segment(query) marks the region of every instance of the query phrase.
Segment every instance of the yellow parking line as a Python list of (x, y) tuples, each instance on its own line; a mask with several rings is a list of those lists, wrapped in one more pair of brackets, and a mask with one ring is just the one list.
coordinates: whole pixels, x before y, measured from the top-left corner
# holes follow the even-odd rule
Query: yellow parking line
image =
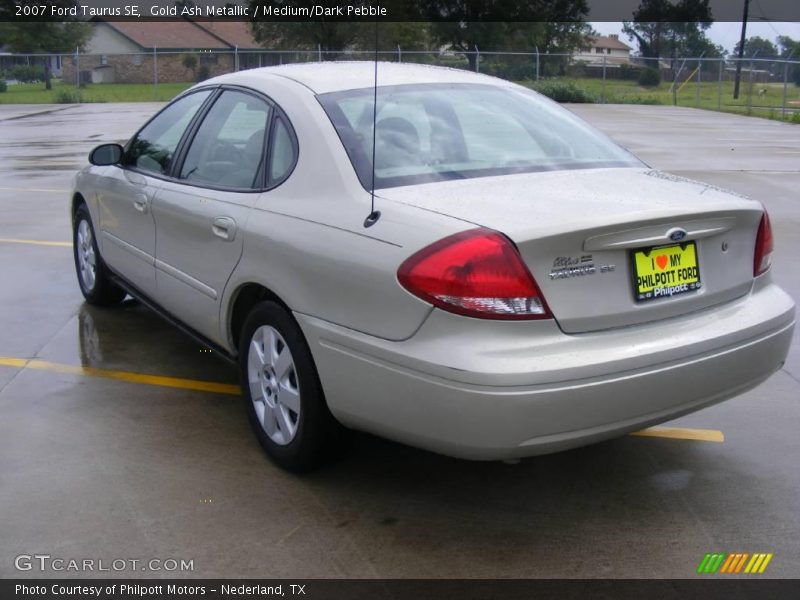
[(652, 427), (632, 433), (629, 435), (645, 437), (658, 437), (672, 439), (678, 439), (713, 442), (720, 443), (724, 442), (724, 435), (722, 431), (709, 429), (681, 428)]
[(233, 395), (240, 395), (240, 388), (236, 385), (172, 377), (86, 367), (51, 362), (38, 359), (24, 359), (9, 357), (0, 357), (0, 366), (47, 371), (75, 375), (105, 378), (140, 384)]
[(24, 239), (4, 238), (0, 238), (0, 243), (24, 244), (29, 245), (54, 246), (59, 247), (72, 247), (72, 242), (51, 241), (29, 240)]
[(61, 189), (41, 188), (27, 188), (5, 187), (0, 186), (0, 191), (25, 192), (37, 192), (67, 194), (68, 190)]

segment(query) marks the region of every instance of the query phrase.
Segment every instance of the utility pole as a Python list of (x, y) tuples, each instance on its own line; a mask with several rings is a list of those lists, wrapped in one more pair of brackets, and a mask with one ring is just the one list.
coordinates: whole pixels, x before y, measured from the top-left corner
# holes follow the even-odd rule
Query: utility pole
[(746, 29), (748, 17), (749, 4), (749, 0), (744, 0), (744, 5), (742, 26), (735, 77), (733, 98), (734, 100), (738, 99), (739, 95), (742, 62), (743, 58), (746, 35)]

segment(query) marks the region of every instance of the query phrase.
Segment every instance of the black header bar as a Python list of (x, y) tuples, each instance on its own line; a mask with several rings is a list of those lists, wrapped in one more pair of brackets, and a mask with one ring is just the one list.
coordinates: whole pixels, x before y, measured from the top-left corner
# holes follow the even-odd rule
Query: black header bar
[[(372, 22), (376, 21), (535, 22), (570, 21), (615, 21), (630, 20), (641, 0), (575, 0), (562, 2), (555, 0), (362, 0), (342, 1), (320, 0), (193, 0), (183, 3), (168, 0), (0, 0), (0, 21), (21, 21), (78, 19), (83, 20), (95, 17), (112, 20), (229, 19), (251, 21), (293, 22), (314, 21)], [(750, 5), (750, 21), (800, 22), (800, 0), (760, 0)], [(742, 14), (742, 0), (708, 0), (715, 22), (740, 22)]]

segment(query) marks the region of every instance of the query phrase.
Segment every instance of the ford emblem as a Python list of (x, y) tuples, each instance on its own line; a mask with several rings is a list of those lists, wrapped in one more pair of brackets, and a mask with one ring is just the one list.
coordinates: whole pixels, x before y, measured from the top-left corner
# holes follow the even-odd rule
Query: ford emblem
[(675, 242), (678, 242), (682, 240), (687, 236), (687, 232), (681, 229), (676, 229), (669, 233), (669, 239)]

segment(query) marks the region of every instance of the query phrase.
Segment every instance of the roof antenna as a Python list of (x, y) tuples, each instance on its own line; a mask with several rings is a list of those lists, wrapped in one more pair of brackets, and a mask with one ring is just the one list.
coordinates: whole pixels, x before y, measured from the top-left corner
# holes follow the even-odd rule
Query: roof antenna
[(372, 170), (371, 193), (371, 210), (364, 222), (364, 227), (368, 228), (375, 224), (381, 216), (381, 212), (375, 210), (375, 170), (376, 148), (376, 130), (377, 108), (377, 83), (378, 61), (378, 21), (376, 17), (375, 26), (375, 43), (374, 66), (373, 112), (373, 129), (372, 152)]

